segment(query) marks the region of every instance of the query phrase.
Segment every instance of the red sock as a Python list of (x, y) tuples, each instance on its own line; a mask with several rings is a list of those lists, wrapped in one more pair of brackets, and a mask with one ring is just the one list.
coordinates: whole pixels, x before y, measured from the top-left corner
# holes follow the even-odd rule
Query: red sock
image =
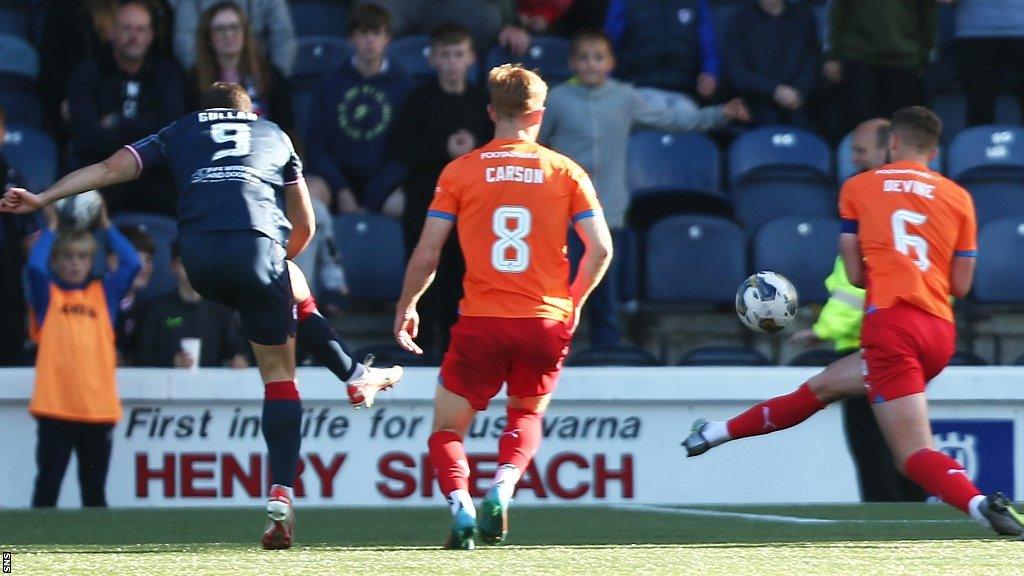
[(317, 307), (317, 303), (312, 295), (298, 303), (296, 308), (297, 314), (297, 320), (301, 322), (311, 315), (318, 312)]
[(531, 412), (510, 408), (507, 412), (507, 424), (499, 440), (498, 466), (509, 464), (516, 466), (522, 473), (526, 468), (538, 449), (542, 435), (542, 421), (543, 413)]
[(265, 383), (264, 396), (266, 400), (301, 400), (297, 389), (295, 380), (288, 380), (284, 381), (276, 381)]
[(980, 494), (978, 488), (972, 483), (963, 467), (956, 460), (941, 452), (930, 449), (922, 449), (909, 456), (904, 464), (905, 473), (908, 478), (922, 487), (929, 493), (938, 497), (945, 502), (969, 514), (969, 503), (972, 498)]
[(727, 422), (727, 426), (730, 436), (734, 439), (765, 434), (791, 427), (805, 420), (826, 406), (815, 397), (805, 382), (795, 391), (787, 395), (775, 397), (759, 404), (736, 416)]
[(431, 462), (435, 469), (435, 473), (444, 496), (446, 496), (455, 490), (468, 490), (468, 484), (469, 468), (463, 445), (462, 438), (454, 432), (447, 430), (443, 430), (432, 433), (428, 440), (429, 453)]

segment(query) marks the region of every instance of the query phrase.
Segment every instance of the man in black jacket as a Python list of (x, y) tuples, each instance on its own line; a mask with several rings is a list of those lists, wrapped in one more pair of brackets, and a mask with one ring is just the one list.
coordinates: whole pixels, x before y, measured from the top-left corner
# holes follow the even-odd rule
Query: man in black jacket
[[(121, 147), (157, 131), (183, 114), (185, 110), (183, 78), (177, 64), (152, 50), (154, 38), (154, 16), (148, 3), (141, 0), (125, 0), (119, 5), (115, 17), (110, 51), (82, 61), (75, 69), (71, 77), (68, 97), (73, 156), (79, 166), (101, 161)], [(107, 188), (103, 192), (109, 211), (139, 210), (175, 215), (175, 196), (169, 174), (164, 170), (155, 170), (133, 182)]]

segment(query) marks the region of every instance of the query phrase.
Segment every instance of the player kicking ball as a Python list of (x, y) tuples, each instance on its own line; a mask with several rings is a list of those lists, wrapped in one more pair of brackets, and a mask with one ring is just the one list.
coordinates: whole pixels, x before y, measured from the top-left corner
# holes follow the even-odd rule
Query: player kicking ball
[[(495, 127), (495, 140), (450, 162), (440, 176), (421, 236), (408, 265), (394, 326), (397, 342), (408, 351), (423, 353), (415, 341), (418, 330), (417, 302), (432, 281), (444, 242), (455, 225), (467, 267), (459, 319), (451, 331), (451, 344), (443, 360), (435, 396), (433, 430), (428, 442), (430, 458), (454, 518), (445, 549), (472, 549), (477, 530), (483, 543), (504, 544), (508, 527), (508, 506), (519, 478), (537, 451), (542, 435), (542, 418), (555, 388), (582, 305), (607, 270), (612, 254), (611, 237), (588, 175), (571, 160), (536, 143), (548, 88), (539, 76), (519, 66), (508, 64), (491, 69), (488, 80), (491, 102), (487, 109)], [(469, 469), (462, 441), (473, 419), (502, 388), (507, 385), (507, 424), (498, 442), (498, 469), (477, 513), (469, 491)], [(566, 248), (568, 224), (573, 223), (586, 248), (578, 274), (570, 287)]]
[(295, 350), (296, 332), (317, 359), (345, 380), (351, 404), (371, 404), (377, 391), (394, 385), (402, 376), (402, 368), (376, 369), (355, 362), (318, 311), (299, 269), (286, 261), (303, 251), (315, 229), (313, 214), (299, 159), (287, 135), (274, 124), (255, 116), (247, 91), (237, 84), (216, 83), (202, 94), (202, 111), (188, 114), (159, 132), (121, 149), (104, 161), (75, 171), (38, 195), (19, 189), (8, 190), (0, 203), (0, 212), (28, 213), (67, 196), (136, 179), (147, 166), (169, 164), (178, 188), (178, 240), (182, 261), (191, 283), (203, 297), (239, 311), (244, 332), (252, 345), (265, 389), (261, 425), (268, 449), (272, 484), (266, 509), (269, 522), (261, 540), (265, 549), (290, 548), (294, 539), (293, 484), (298, 465), (302, 408), (296, 383)]
[(1024, 520), (999, 493), (983, 496), (957, 461), (934, 448), (925, 392), (926, 384), (944, 369), (955, 351), (955, 326), (950, 297), (963, 298), (971, 289), (977, 249), (975, 211), (968, 191), (926, 167), (936, 153), (942, 126), (938, 117), (927, 108), (916, 106), (899, 110), (893, 115), (889, 145), (892, 162), (848, 179), (840, 193), (841, 236), (840, 249), (850, 283), (860, 287), (867, 286), (866, 310), (861, 333), (862, 353), (838, 360), (793, 393), (768, 400), (726, 422), (697, 421), (684, 446), (691, 457), (732, 439), (768, 433), (796, 425), (834, 400), (866, 391), (874, 414), (901, 473), (920, 486), (1001, 535), (1022, 535)]

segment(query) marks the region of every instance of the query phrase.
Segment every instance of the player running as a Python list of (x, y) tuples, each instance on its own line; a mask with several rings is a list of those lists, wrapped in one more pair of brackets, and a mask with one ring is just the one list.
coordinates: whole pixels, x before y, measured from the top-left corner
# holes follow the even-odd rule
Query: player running
[[(395, 337), (403, 349), (423, 353), (414, 342), (418, 329), (417, 302), (432, 281), (442, 246), (455, 225), (466, 262), (461, 317), (452, 329), (450, 347), (443, 360), (435, 401), (433, 431), (428, 442), (431, 461), (453, 514), (453, 524), (445, 548), (471, 550), (478, 527), (481, 539), (488, 544), (503, 544), (507, 533), (507, 511), (515, 486), (540, 444), (542, 418), (555, 388), (580, 311), (588, 295), (604, 275), (612, 256), (612, 240), (588, 175), (573, 161), (536, 143), (548, 87), (539, 76), (519, 66), (508, 64), (491, 69), (488, 80), (491, 102), (487, 110), (496, 127), (495, 140), (451, 162), (441, 174), (420, 240), (409, 262), (394, 325)], [(477, 411), (482, 411), (507, 382), (507, 424), (499, 440), (498, 470), (484, 498), (479, 518), (469, 493), (469, 471), (462, 440)], [(571, 221), (586, 247), (577, 276), (570, 287), (566, 251), (567, 229)]]
[[(850, 283), (867, 288), (866, 311), (861, 334), (864, 378), (873, 411), (900, 471), (915, 483), (999, 534), (1021, 535), (1023, 520), (1000, 493), (983, 496), (956, 461), (934, 448), (925, 394), (926, 383), (943, 371), (955, 351), (955, 328), (950, 297), (962, 298), (969, 292), (973, 279), (976, 251), (976, 222), (970, 193), (926, 166), (936, 154), (942, 123), (930, 110), (917, 106), (898, 110), (892, 118), (890, 141), (891, 163), (847, 180), (840, 193), (841, 234), (839, 247)], [(780, 428), (792, 426), (824, 406), (806, 384), (791, 395), (774, 399), (758, 406)], [(690, 456), (698, 454), (728, 438), (734, 424), (699, 422), (684, 443)], [(858, 357), (852, 355), (833, 364), (827, 370), (851, 371)], [(749, 427), (756, 418), (753, 409), (734, 420), (747, 416)]]
[[(0, 204), (0, 211), (26, 213), (80, 192), (133, 180), (148, 166), (169, 164), (179, 189), (178, 216), (178, 240), (183, 264), (193, 286), (203, 297), (237, 310), (255, 354), (264, 386), (262, 430), (268, 449), (272, 481), (267, 508), (269, 524), (261, 540), (265, 549), (289, 548), (293, 541), (292, 483), (296, 476), (300, 443), (301, 404), (295, 378), (296, 315), (300, 318), (298, 333), (309, 339), (308, 348), (348, 383), (350, 402), (371, 404), (376, 392), (399, 381), (402, 368), (374, 369), (355, 363), (318, 311), (299, 269), (285, 262), (303, 251), (315, 228), (311, 204), (302, 175), (301, 163), (287, 135), (271, 122), (257, 118), (246, 90), (236, 84), (216, 83), (202, 95), (203, 111), (186, 115), (163, 130), (122, 149), (103, 162), (77, 170), (38, 195), (19, 189), (8, 190)], [(297, 310), (294, 295), (302, 299)]]

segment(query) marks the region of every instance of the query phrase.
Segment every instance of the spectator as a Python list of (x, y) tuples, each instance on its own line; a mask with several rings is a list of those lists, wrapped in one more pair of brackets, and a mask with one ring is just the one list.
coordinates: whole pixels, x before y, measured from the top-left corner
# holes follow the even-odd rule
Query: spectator
[(91, 232), (81, 230), (61, 233), (55, 240), (56, 214), (50, 209), (47, 217), (49, 225), (33, 248), (27, 270), (34, 311), (40, 326), (35, 384), (29, 410), (38, 422), (38, 441), (36, 455), (38, 470), (32, 498), (32, 507), (52, 507), (56, 505), (62, 480), (72, 451), (76, 452), (83, 507), (106, 506), (105, 485), (112, 447), (112, 429), (122, 414), (115, 378), (116, 357), (114, 329), (118, 303), (129, 288), (139, 268), (138, 256), (125, 238), (111, 225), (105, 209), (101, 209), (99, 224), (112, 248), (118, 254), (120, 267), (100, 278), (90, 277), (97, 248), (96, 240)]
[(604, 28), (618, 57), (617, 76), (638, 86), (659, 88), (709, 100), (715, 95), (718, 87), (719, 65), (714, 29), (707, 0), (610, 0)]
[(936, 30), (936, 0), (832, 0), (829, 7), (826, 57), (823, 72), (827, 80), (839, 86), (841, 116), (841, 133), (845, 133), (861, 122), (873, 117), (888, 117), (897, 109), (921, 103), (923, 99), (923, 70), (928, 61)]
[(803, 3), (793, 3), (786, 0), (759, 0), (741, 8), (732, 16), (727, 28), (724, 55), (724, 74), (730, 84), (750, 107), (754, 123), (761, 125), (788, 124), (810, 129), (811, 123), (806, 110), (806, 104), (813, 91), (818, 73), (818, 54), (820, 50), (816, 20), (813, 13)]
[[(938, 0), (944, 3), (956, 3), (954, 39), (959, 74), (967, 101), (967, 126), (994, 124), (996, 100), (1002, 86), (1015, 86), (1024, 119), (1024, 0)], [(1014, 76), (1015, 83), (1005, 83), (1007, 72)]]
[(559, 21), (568, 11), (573, 4), (573, 0), (518, 0), (516, 4), (521, 25), (527, 30), (533, 33), (540, 34), (549, 33), (555, 23)]
[[(70, 124), (74, 155), (79, 164), (89, 164), (101, 161), (121, 147), (155, 132), (184, 113), (184, 99), (181, 73), (174, 62), (151, 51), (154, 36), (153, 17), (148, 3), (141, 0), (126, 0), (120, 4), (115, 15), (112, 52), (83, 60), (72, 75), (69, 91)], [(168, 172), (157, 170), (132, 183), (106, 188), (103, 193), (110, 211), (142, 210), (175, 215), (175, 193)]]
[[(401, 165), (388, 157), (386, 151), (386, 137), (398, 108), (411, 85), (411, 80), (399, 67), (386, 59), (385, 54), (391, 36), (389, 14), (375, 4), (365, 4), (356, 8), (349, 17), (348, 38), (355, 48), (355, 56), (323, 79), (312, 95), (306, 148), (308, 165), (307, 182), (311, 195), (330, 205), (333, 198), (335, 212), (346, 213), (368, 210), (379, 212), (403, 179), (404, 174)], [(389, 203), (387, 211), (396, 214), (401, 211)]]
[[(610, 228), (614, 231), (624, 226), (630, 196), (626, 173), (627, 148), (631, 129), (643, 127), (671, 131), (704, 130), (725, 126), (730, 120), (746, 121), (750, 116), (741, 100), (734, 100), (724, 105), (699, 110), (680, 107), (657, 109), (650, 107), (631, 85), (617, 81), (609, 77), (615, 66), (615, 59), (610, 40), (602, 32), (581, 32), (574, 37), (570, 59), (574, 77), (550, 91), (538, 141), (574, 159), (590, 174)], [(608, 276), (591, 295), (588, 301), (591, 344), (597, 346), (618, 345), (619, 334), (614, 283)]]
[(428, 34), (443, 24), (454, 23), (464, 26), (471, 31), (475, 50), (484, 55), (496, 42), (518, 56), (524, 55), (530, 44), (530, 35), (519, 23), (513, 0), (368, 0), (373, 4), (379, 5), (391, 15), (391, 32), (397, 36)]
[[(119, 226), (118, 230), (132, 245), (139, 257), (140, 269), (129, 289), (119, 302), (117, 320), (115, 324), (115, 332), (119, 366), (131, 366), (134, 362), (134, 354), (139, 345), (139, 330), (150, 304), (148, 300), (141, 298), (140, 292), (148, 286), (153, 274), (153, 258), (155, 251), (155, 242), (142, 226)], [(119, 264), (116, 253), (110, 253), (108, 257), (107, 268), (115, 271)]]
[[(476, 62), (469, 29), (449, 23), (432, 32), (430, 46), (430, 64), (437, 72), (437, 80), (421, 84), (408, 94), (396, 120), (390, 138), (390, 153), (404, 164), (407, 170), (404, 183), (405, 207), (402, 219), (407, 254), (411, 255), (422, 230), (428, 207), (433, 198), (436, 182), (443, 168), (453, 159), (468, 153), (493, 138), (494, 127), (487, 114), (489, 96), (486, 90), (468, 82), (468, 71)], [(448, 332), (457, 319), (458, 303), (462, 296), (461, 282), (465, 271), (457, 235), (452, 234), (443, 250), (435, 281), (424, 295), (420, 306), (421, 323), (418, 341), (425, 350), (438, 352), (441, 356), (447, 348)]]
[[(258, 45), (264, 47), (274, 65), (287, 76), (291, 71), (297, 49), (297, 41), (289, 7), (286, 0), (237, 0), (236, 2), (246, 13), (251, 33), (258, 41)], [(214, 5), (220, 3), (220, 0), (169, 0), (175, 12), (174, 51), (180, 63), (187, 69), (195, 65), (196, 53), (196, 41), (201, 14)]]
[[(177, 287), (169, 293), (153, 301), (148, 310), (138, 337), (139, 347), (135, 354), (136, 364), (142, 366), (186, 368), (201, 367), (249, 368), (248, 348), (240, 327), (240, 320), (235, 312), (219, 304), (203, 299), (191, 284), (187, 276), (175, 242), (172, 246), (172, 268), (177, 280)], [(200, 358), (194, 358), (185, 350), (182, 342), (183, 338), (198, 338), (200, 342)]]
[(288, 87), (282, 72), (256, 48), (250, 33), (246, 15), (238, 5), (228, 0), (214, 4), (204, 12), (200, 21), (195, 47), (197, 56), (195, 66), (191, 69), (187, 79), (189, 109), (198, 110), (200, 94), (214, 82), (222, 81), (240, 84), (248, 90), (255, 113), (274, 122), (287, 132), (293, 131), (292, 104)]
[(80, 61), (100, 55), (109, 50), (109, 41), (113, 34), (116, 0), (50, 0), (44, 16), (41, 41), (38, 46), (40, 61), (40, 73), (39, 78), (42, 100), (53, 125), (60, 126), (69, 120), (67, 105), (68, 86), (72, 71)]

